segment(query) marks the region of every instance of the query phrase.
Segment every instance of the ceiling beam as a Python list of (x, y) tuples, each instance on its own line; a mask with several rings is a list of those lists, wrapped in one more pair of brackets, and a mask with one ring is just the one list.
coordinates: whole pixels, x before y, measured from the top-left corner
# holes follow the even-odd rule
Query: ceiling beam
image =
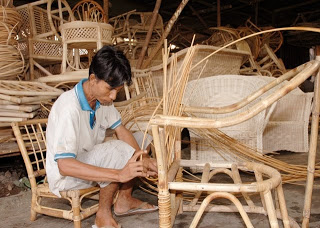
[(308, 0), (310, 1), (305, 1), (298, 4), (292, 5), (286, 7), (280, 8), (273, 10), (273, 13), (278, 13), (282, 11), (285, 11), (300, 7), (306, 5), (313, 4), (311, 3), (319, 2), (319, 0)]
[[(217, 6), (213, 6), (213, 7), (200, 10), (197, 10), (197, 11), (199, 14), (213, 12), (217, 12)], [(224, 10), (231, 9), (232, 7), (232, 5), (230, 4), (228, 5), (221, 6), (221, 11)], [(193, 14), (194, 16), (194, 13)]]
[(194, 14), (196, 15), (199, 20), (203, 25), (205, 28), (208, 28), (208, 26), (204, 20), (203, 19), (193, 7), (189, 4), (188, 5), (188, 6), (193, 13)]

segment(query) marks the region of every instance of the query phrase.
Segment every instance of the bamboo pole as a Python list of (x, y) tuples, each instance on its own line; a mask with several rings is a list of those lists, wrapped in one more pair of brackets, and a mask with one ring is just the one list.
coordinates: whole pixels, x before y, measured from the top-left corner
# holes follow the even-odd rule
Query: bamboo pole
[[(317, 145), (319, 125), (320, 100), (320, 70), (318, 70), (318, 71), (315, 82), (314, 91), (314, 105), (312, 113), (311, 135), (310, 138), (310, 145), (308, 157), (308, 171), (306, 187), (305, 194), (305, 199), (303, 213), (303, 220), (302, 227), (305, 228), (309, 227), (309, 220), (311, 212), (311, 207), (312, 195), (314, 180), (315, 164)], [(316, 56), (316, 60), (320, 61), (320, 55)]]
[(144, 63), (142, 67), (142, 68), (146, 68), (151, 62), (154, 57), (159, 50), (163, 44), (164, 41), (170, 32), (174, 24), (178, 18), (183, 9), (188, 2), (190, 0), (182, 0), (180, 4), (171, 18), (168, 23), (159, 41), (158, 42), (156, 47), (154, 48), (149, 57)]
[(145, 56), (149, 43), (151, 39), (152, 34), (154, 26), (157, 20), (158, 16), (159, 9), (161, 4), (161, 0), (157, 0), (154, 8), (150, 25), (147, 33), (146, 38), (142, 47), (142, 49), (138, 60), (136, 66), (137, 69), (140, 69), (142, 65), (143, 60)]
[(308, 62), (293, 69), (287, 72), (281, 76), (272, 81), (261, 88), (254, 93), (249, 95), (249, 96), (244, 98), (238, 102), (230, 105), (219, 107), (211, 107), (185, 106), (183, 110), (187, 112), (198, 113), (219, 114), (233, 112), (245, 106), (249, 103), (256, 99), (263, 94), (276, 86), (286, 80), (288, 80), (293, 77), (304, 69), (309, 65), (312, 63)]

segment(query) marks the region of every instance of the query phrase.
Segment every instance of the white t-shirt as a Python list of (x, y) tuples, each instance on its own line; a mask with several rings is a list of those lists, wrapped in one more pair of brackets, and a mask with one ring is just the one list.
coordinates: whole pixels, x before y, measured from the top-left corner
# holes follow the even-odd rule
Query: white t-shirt
[[(60, 196), (59, 191), (66, 188), (65, 187), (67, 181), (63, 181), (67, 178), (60, 175), (57, 163), (57, 159), (66, 158), (75, 158), (84, 153), (91, 151), (95, 145), (102, 143), (105, 137), (106, 129), (110, 128), (114, 129), (121, 125), (121, 118), (119, 113), (113, 105), (107, 106), (103, 106), (97, 101), (95, 110), (92, 110), (84, 94), (82, 84), (88, 79), (82, 79), (73, 89), (62, 94), (54, 104), (49, 115), (46, 133), (47, 144), (46, 169), (50, 190), (55, 194)], [(94, 121), (94, 115), (96, 118)]]

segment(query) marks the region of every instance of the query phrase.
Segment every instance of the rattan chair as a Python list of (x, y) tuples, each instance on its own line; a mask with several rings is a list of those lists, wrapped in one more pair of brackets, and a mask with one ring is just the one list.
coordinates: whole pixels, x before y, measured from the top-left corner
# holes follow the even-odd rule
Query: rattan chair
[[(221, 107), (235, 104), (255, 92), (256, 90), (264, 85), (264, 81), (256, 77), (235, 75), (218, 75), (188, 82), (185, 93), (185, 98), (183, 102), (186, 106), (207, 107)], [(255, 149), (261, 153), (264, 153), (263, 148), (263, 136), (264, 130), (275, 107), (276, 103), (269, 108), (260, 112), (259, 114), (250, 119), (239, 124), (218, 129), (222, 131), (222, 132)], [(241, 161), (241, 159), (231, 153), (226, 153), (226, 151), (216, 148), (198, 135), (190, 131), (191, 151), (191, 159), (201, 160), (205, 161), (208, 160), (217, 162), (218, 161)], [(221, 118), (233, 115), (240, 112), (247, 110), (259, 100), (254, 101), (238, 110), (231, 112), (211, 114), (203, 113), (198, 113), (194, 116), (206, 118)]]
[[(53, 31), (50, 23), (54, 24), (53, 27), (58, 25), (60, 21), (59, 17), (53, 15), (50, 22), (46, 7), (48, 0), (41, 0), (19, 6), (17, 10), (21, 16), (23, 21), (22, 26), (18, 35), (18, 46), (19, 50), (23, 53), (24, 57), (29, 60), (30, 79), (36, 79), (36, 74), (53, 75), (46, 67), (51, 64), (61, 63), (62, 57), (62, 45), (61, 41), (57, 40), (55, 29)], [(72, 8), (66, 6), (62, 9), (70, 13)], [(40, 69), (38, 73), (36, 69)]]
[[(81, 220), (86, 218), (96, 213), (98, 209), (97, 197), (100, 188), (96, 187), (78, 190), (60, 191), (61, 198), (58, 197), (50, 192), (48, 184), (46, 180), (46, 172), (45, 168), (46, 164), (46, 143), (45, 132), (47, 123), (47, 119), (35, 119), (17, 123), (12, 123), (12, 127), (21, 153), (23, 157), (31, 185), (32, 196), (31, 205), (31, 219), (32, 221), (36, 220), (38, 213), (60, 218), (68, 219), (74, 222), (74, 227), (79, 228), (81, 227)], [(86, 208), (82, 204), (84, 198), (91, 198), (90, 202), (86, 202)], [(65, 206), (66, 199), (72, 207), (69, 209), (65, 209), (66, 205)], [(57, 204), (57, 202), (50, 201), (50, 199), (61, 199), (61, 204)]]

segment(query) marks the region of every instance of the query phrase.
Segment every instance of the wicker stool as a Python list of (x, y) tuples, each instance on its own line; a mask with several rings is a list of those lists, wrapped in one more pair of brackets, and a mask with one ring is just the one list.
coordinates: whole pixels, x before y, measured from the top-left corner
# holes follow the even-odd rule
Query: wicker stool
[[(62, 72), (66, 71), (68, 59), (68, 48), (81, 49), (85, 49), (90, 50), (95, 49), (99, 50), (103, 45), (107, 45), (112, 43), (112, 37), (113, 27), (109, 24), (101, 23), (97, 22), (83, 21), (73, 21), (61, 25), (59, 28), (62, 36), (63, 50), (62, 68)], [(80, 52), (74, 51), (75, 63), (76, 63), (74, 69), (79, 69), (80, 58), (79, 53)]]

